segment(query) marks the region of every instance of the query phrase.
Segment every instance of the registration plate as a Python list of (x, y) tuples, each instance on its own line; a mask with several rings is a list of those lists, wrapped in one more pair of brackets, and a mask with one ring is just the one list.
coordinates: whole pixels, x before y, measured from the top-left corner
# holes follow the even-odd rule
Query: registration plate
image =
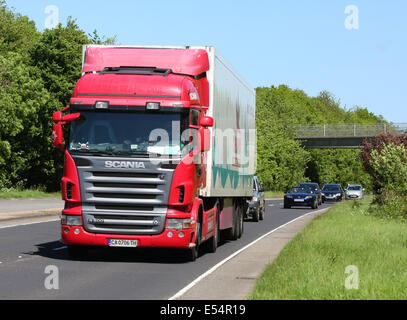
[(108, 245), (111, 247), (137, 247), (138, 245), (138, 240), (120, 239), (109, 239), (108, 241)]
[(304, 202), (304, 199), (294, 199), (295, 202)]

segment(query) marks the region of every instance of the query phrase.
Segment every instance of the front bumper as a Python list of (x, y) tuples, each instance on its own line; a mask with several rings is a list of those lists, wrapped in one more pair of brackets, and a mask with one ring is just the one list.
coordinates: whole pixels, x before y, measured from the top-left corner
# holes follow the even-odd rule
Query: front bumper
[(348, 194), (344, 197), (348, 200), (355, 199), (363, 199), (363, 196), (359, 194)]
[(337, 201), (341, 199), (342, 197), (341, 195), (337, 196), (338, 195), (333, 196), (329, 195), (323, 195), (323, 200), (326, 201)]
[[(138, 247), (176, 248), (190, 248), (194, 232), (192, 229), (185, 229), (177, 231), (171, 229), (167, 229), (162, 233), (158, 235), (142, 235), (138, 236), (136, 235), (100, 234), (87, 232), (82, 226), (69, 226), (61, 225), (61, 234), (62, 242), (66, 245), (75, 245), (98, 246), (108, 246), (108, 239), (121, 239), (138, 240)], [(171, 231), (173, 235), (172, 237), (167, 236), (169, 231)], [(183, 237), (178, 236), (180, 232), (184, 233)], [(75, 233), (75, 228), (78, 231)]]
[(248, 201), (248, 206), (250, 212), (255, 211), (259, 208), (260, 204), (260, 203), (259, 199), (258, 201)]
[(315, 199), (307, 199), (302, 202), (294, 201), (294, 199), (285, 198), (284, 200), (284, 204), (291, 206), (310, 206), (314, 203)]

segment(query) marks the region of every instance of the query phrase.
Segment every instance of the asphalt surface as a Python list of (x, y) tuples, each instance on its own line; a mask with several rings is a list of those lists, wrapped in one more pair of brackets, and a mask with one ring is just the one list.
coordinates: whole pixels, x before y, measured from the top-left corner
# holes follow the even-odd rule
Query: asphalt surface
[(0, 217), (2, 213), (17, 212), (22, 212), (34, 210), (38, 210), (54, 208), (63, 208), (65, 203), (61, 199), (55, 198), (41, 198), (39, 199), (0, 199)]
[[(218, 263), (261, 236), (278, 227), (311, 211), (310, 208), (282, 209), (282, 200), (268, 200), (266, 206), (265, 220), (256, 223), (248, 221), (244, 223), (244, 235), (238, 241), (223, 241), (216, 253), (212, 254), (202, 250), (199, 258), (194, 262), (186, 262), (183, 253), (175, 250), (141, 248), (135, 249), (123, 249), (97, 248), (90, 251), (88, 258), (84, 261), (74, 260), (69, 257), (66, 249), (60, 241), (59, 221), (33, 223), (11, 227), (0, 223), (0, 300), (13, 299), (116, 299), (159, 300), (168, 299), (201, 275)], [(58, 282), (52, 284), (57, 285), (58, 289), (45, 289), (51, 274), (46, 272), (47, 266), (56, 266), (58, 270)], [(330, 205), (324, 204), (319, 209), (326, 208)]]

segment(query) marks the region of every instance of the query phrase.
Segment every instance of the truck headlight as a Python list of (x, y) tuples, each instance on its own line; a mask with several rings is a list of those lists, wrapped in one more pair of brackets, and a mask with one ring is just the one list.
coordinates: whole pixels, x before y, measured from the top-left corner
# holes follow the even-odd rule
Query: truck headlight
[(81, 216), (67, 215), (63, 215), (65, 214), (61, 215), (61, 223), (62, 225), (75, 226), (82, 226)]
[(168, 219), (166, 228), (169, 229), (179, 230), (184, 229), (189, 229), (191, 226), (191, 219)]

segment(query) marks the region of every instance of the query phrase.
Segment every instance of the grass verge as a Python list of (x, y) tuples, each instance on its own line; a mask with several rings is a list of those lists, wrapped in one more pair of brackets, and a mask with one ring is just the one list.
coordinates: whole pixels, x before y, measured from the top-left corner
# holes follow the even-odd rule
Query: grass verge
[[(313, 300), (329, 299), (333, 300), (352, 299), (374, 300), (401, 299), (407, 299), (407, 224), (392, 220), (383, 220), (370, 216), (367, 212), (370, 200), (364, 200), (357, 204), (353, 201), (346, 202), (336, 205), (325, 214), (313, 221), (286, 246), (274, 263), (268, 266), (261, 277), (257, 281), (255, 289), (247, 299), (254, 300), (298, 300), (302, 299)], [(359, 289), (347, 289), (345, 285), (351, 286)]]
[(36, 189), (30, 190), (20, 190), (12, 188), (10, 189), (0, 189), (0, 199), (8, 199), (35, 198), (49, 198), (51, 197), (60, 198), (61, 196), (60, 192), (54, 193), (49, 193), (39, 190), (34, 190)]

